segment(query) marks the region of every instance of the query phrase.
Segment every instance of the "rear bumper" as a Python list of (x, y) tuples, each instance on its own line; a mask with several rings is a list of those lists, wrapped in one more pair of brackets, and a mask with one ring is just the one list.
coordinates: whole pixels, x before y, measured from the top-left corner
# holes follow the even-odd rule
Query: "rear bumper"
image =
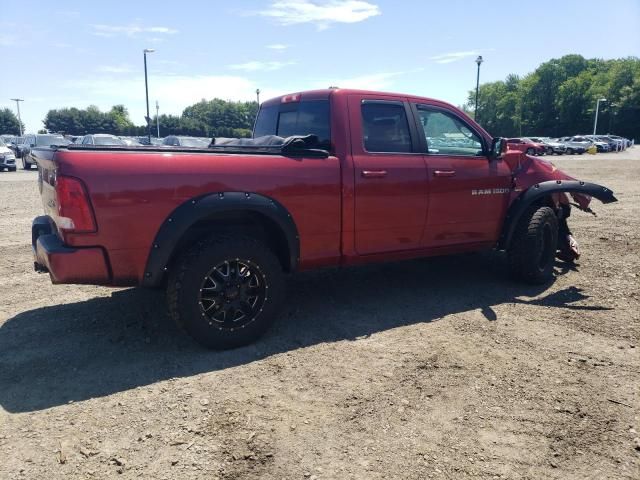
[(90, 247), (76, 248), (65, 246), (56, 233), (51, 218), (47, 216), (39, 216), (34, 219), (32, 225), (32, 246), (34, 258), (34, 269), (41, 273), (49, 273), (52, 283), (57, 284), (110, 284), (111, 278), (107, 261), (103, 249), (99, 247)]

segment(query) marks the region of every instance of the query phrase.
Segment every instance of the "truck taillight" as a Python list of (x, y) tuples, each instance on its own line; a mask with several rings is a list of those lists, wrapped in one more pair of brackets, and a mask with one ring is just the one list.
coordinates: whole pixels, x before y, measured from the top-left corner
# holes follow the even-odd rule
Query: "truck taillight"
[(71, 177), (57, 176), (55, 183), (55, 187), (58, 216), (56, 223), (60, 230), (78, 232), (96, 232), (96, 224), (85, 187), (80, 180)]

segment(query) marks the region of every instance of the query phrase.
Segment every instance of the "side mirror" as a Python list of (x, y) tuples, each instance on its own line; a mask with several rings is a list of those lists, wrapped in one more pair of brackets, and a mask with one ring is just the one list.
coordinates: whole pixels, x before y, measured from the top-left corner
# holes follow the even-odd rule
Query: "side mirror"
[(489, 155), (489, 160), (501, 159), (507, 148), (507, 143), (505, 138), (499, 137), (495, 137), (492, 141), (491, 149)]

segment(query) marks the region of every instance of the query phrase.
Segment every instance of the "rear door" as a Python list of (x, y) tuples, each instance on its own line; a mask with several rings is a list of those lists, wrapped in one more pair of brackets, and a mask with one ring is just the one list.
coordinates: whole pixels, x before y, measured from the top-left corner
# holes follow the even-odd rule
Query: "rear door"
[(399, 98), (373, 95), (354, 95), (349, 97), (349, 110), (352, 140), (352, 153), (354, 165), (354, 216), (355, 250), (360, 255), (415, 249), (420, 248), (426, 217), (428, 192), (426, 167), (419, 147), (415, 125), (407, 102)]
[(497, 240), (505, 213), (512, 183), (511, 172), (507, 164), (501, 160), (489, 160), (487, 140), (462, 117), (451, 110), (436, 106), (416, 103), (412, 105), (422, 137), (430, 193), (427, 219), (423, 239), (423, 247), (436, 247), (460, 244), (492, 242)]

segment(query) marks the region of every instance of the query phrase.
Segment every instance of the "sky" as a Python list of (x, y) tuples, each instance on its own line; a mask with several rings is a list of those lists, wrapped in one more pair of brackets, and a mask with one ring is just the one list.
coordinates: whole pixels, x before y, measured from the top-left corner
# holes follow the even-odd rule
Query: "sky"
[(545, 61), (575, 52), (589, 58), (615, 58), (640, 55), (640, 0), (539, 0), (535, 1), (471, 0), (287, 0), (150, 2), (141, 0), (99, 2), (62, 0), (46, 2), (4, 0), (0, 22), (0, 51), (5, 62), (0, 81), (0, 108), (17, 108), (11, 98), (22, 98), (21, 115), (28, 132), (43, 128), (42, 120), (50, 108), (97, 106), (104, 111), (116, 104), (125, 104), (134, 123), (144, 125), (145, 105), (143, 49), (156, 49), (148, 55), (149, 93), (152, 117), (158, 100), (160, 113), (180, 114), (185, 107), (203, 99), (253, 100), (259, 87), (262, 100), (281, 94), (331, 86), (399, 92), (437, 98), (462, 106), (476, 82), (476, 56), (483, 55), (480, 83), (504, 79), (510, 73), (525, 75)]

